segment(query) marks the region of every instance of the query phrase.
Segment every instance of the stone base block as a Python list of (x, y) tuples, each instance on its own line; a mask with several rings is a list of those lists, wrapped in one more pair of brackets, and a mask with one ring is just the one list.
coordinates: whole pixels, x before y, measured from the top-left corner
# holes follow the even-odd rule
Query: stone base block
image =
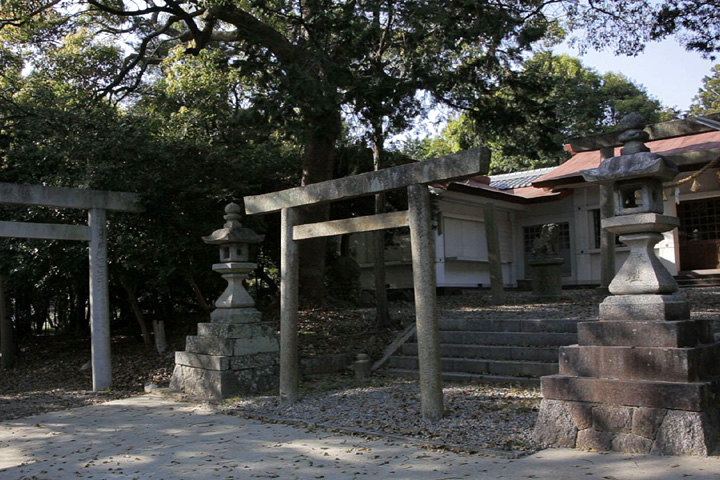
[(279, 347), (278, 340), (274, 337), (261, 336), (250, 338), (242, 338), (238, 339), (209, 336), (188, 336), (186, 339), (186, 351), (192, 353), (222, 356), (239, 356), (250, 355), (258, 353), (279, 352)]
[(221, 337), (231, 339), (236, 339), (260, 337), (271, 337), (275, 335), (275, 328), (272, 324), (266, 323), (219, 324), (221, 323), (198, 323), (198, 336), (208, 336)]
[(243, 394), (274, 393), (278, 390), (279, 365), (273, 364), (260, 366), (256, 365), (250, 368), (220, 370), (216, 370), (176, 364), (170, 384), (170, 391), (180, 391), (199, 398), (215, 400), (220, 400)]
[(720, 375), (720, 344), (712, 344), (693, 348), (639, 347), (611, 346), (581, 346), (575, 345), (561, 348), (559, 358), (559, 375), (580, 377), (617, 378), (615, 379), (675, 382), (694, 382)]
[(712, 331), (713, 320), (649, 321), (632, 321), (623, 321), (582, 322), (577, 324), (578, 336), (578, 344), (586, 346), (626, 346), (649, 347), (691, 347), (703, 344), (710, 344), (714, 342)]
[(532, 259), (528, 262), (532, 269), (532, 288), (533, 296), (539, 299), (549, 301), (558, 300), (562, 293), (562, 283), (561, 266), (564, 262), (564, 259), (559, 257), (553, 257), (549, 258), (542, 258)]
[(607, 297), (599, 306), (599, 321), (611, 321), (624, 320), (628, 321), (686, 320), (690, 318), (689, 305), (684, 297), (676, 294), (670, 295), (616, 295)]
[(627, 380), (566, 376), (560, 375), (551, 375), (540, 378), (543, 398), (551, 400), (560, 400), (656, 408), (665, 408), (698, 412), (704, 411), (717, 403), (716, 399), (720, 397), (720, 377), (709, 381), (689, 383)]
[(578, 448), (586, 450), (611, 451), (639, 454), (672, 455), (693, 455), (706, 456), (720, 454), (720, 410), (714, 406), (702, 412), (692, 412), (670, 409), (658, 409), (544, 399), (541, 406), (534, 433), (536, 441), (546, 446)]
[(216, 308), (210, 315), (212, 323), (227, 324), (234, 324), (257, 323), (262, 321), (262, 313), (253, 308)]
[(241, 388), (237, 378), (232, 371), (228, 370), (221, 371), (215, 370), (210, 370), (182, 365), (176, 365), (175, 367), (170, 385), (170, 389), (174, 391), (181, 391), (187, 394), (200, 398), (218, 400), (231, 397), (240, 394)]

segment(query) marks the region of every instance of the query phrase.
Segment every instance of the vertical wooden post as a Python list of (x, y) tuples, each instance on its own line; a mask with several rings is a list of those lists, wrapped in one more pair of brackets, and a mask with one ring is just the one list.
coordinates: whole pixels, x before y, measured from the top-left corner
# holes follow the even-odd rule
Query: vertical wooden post
[(488, 252), (490, 281), (491, 285), (491, 299), (493, 304), (498, 305), (505, 303), (505, 296), (503, 280), (501, 258), (500, 254), (499, 233), (497, 225), (496, 216), (495, 205), (491, 203), (487, 203), (483, 205), (486, 236), (486, 241)]
[(432, 231), (430, 198), (427, 186), (416, 184), (408, 187), (408, 201), (409, 205), (408, 216), (411, 240), (413, 277), (418, 344), (418, 351), (422, 414), (424, 419), (433, 422), (442, 418), (444, 412), (441, 373), (439, 328), (438, 326), (437, 311), (434, 235)]
[[(607, 290), (614, 277), (616, 272), (615, 245), (615, 234), (606, 230), (602, 229), (600, 234), (601, 264), (601, 289)], [(614, 206), (613, 191), (611, 186), (601, 185), (599, 189), (600, 216), (601, 220), (614, 216)], [(614, 152), (614, 148), (610, 147), (600, 149), (601, 162), (613, 156)]]
[(293, 228), (297, 221), (297, 210), (290, 208), (284, 208), (281, 212), (281, 280), (280, 284), (281, 302), (280, 357), (280, 371), (279, 392), (281, 403), (286, 404), (298, 401), (299, 378), (298, 319), (299, 297), (298, 291), (299, 277), (299, 255), (297, 242), (293, 241)]
[(107, 218), (106, 209), (92, 208), (88, 213), (90, 232), (90, 249), (89, 254), (90, 270), (90, 297), (91, 343), (92, 377), (94, 391), (102, 391), (112, 386), (112, 374), (110, 344), (110, 328), (107, 257), (107, 229), (106, 224)]
[(12, 322), (9, 315), (8, 315), (5, 295), (4, 282), (0, 276), (0, 337), (1, 367), (4, 369), (14, 366), (15, 356), (15, 347), (13, 333)]

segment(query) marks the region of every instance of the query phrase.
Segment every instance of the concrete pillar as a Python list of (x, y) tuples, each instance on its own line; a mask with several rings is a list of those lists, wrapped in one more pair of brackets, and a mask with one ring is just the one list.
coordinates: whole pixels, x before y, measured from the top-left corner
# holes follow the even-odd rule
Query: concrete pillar
[(281, 212), (281, 286), (280, 290), (281, 296), (280, 358), (280, 372), (279, 393), (281, 402), (286, 404), (298, 401), (299, 377), (298, 328), (299, 289), (299, 252), (297, 242), (293, 240), (293, 228), (297, 221), (297, 210), (290, 208), (284, 208)]
[[(601, 247), (601, 289), (607, 290), (615, 275), (616, 271), (615, 246), (615, 234), (602, 228), (600, 236)], [(607, 185), (599, 185), (600, 220), (609, 218), (614, 216), (614, 204), (612, 187)], [(607, 147), (600, 150), (601, 162), (613, 156), (615, 150), (611, 147)]]
[(488, 249), (489, 269), (491, 285), (492, 304), (499, 305), (504, 303), (505, 299), (500, 251), (499, 234), (495, 213), (496, 213), (495, 205), (491, 203), (487, 203), (483, 205), (487, 247)]
[(13, 333), (12, 323), (7, 311), (7, 307), (3, 280), (0, 276), (0, 351), (2, 355), (1, 360), (1, 368), (9, 368), (14, 366), (15, 348)]
[(434, 236), (431, 223), (432, 214), (428, 187), (417, 184), (408, 187), (408, 201), (409, 205), (408, 216), (411, 240), (413, 277), (415, 301), (422, 414), (424, 419), (433, 422), (441, 419), (444, 412), (441, 373), (439, 329), (437, 315)]
[(111, 364), (109, 306), (107, 252), (107, 230), (106, 226), (107, 216), (105, 209), (93, 208), (89, 210), (90, 244), (89, 260), (90, 266), (90, 305), (92, 378), (94, 391), (102, 391), (112, 387), (112, 369)]

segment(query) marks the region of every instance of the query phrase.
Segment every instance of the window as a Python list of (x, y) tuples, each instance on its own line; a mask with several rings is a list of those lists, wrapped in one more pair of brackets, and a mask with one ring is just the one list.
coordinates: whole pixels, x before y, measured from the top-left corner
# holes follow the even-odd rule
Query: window
[(679, 232), (681, 241), (696, 240), (713, 240), (720, 239), (720, 199), (717, 198), (692, 201), (687, 201), (681, 202), (678, 206), (677, 211), (680, 222)]
[[(589, 211), (592, 216), (594, 248), (597, 249), (601, 248), (601, 234), (602, 230), (601, 225), (601, 220), (600, 209), (593, 209)], [(620, 241), (618, 236), (616, 234), (615, 239), (615, 246), (624, 246), (624, 244)]]
[(487, 261), (488, 255), (484, 223), (476, 221), (455, 218), (444, 216), (445, 242), (445, 255), (447, 259), (474, 261)]
[[(559, 256), (565, 260), (561, 267), (561, 272), (563, 276), (572, 276), (572, 269), (570, 249), (570, 233), (569, 222), (553, 222), (558, 224), (559, 228), (559, 242), (558, 249)], [(523, 228), (523, 243), (525, 270), (525, 275), (526, 279), (531, 278), (533, 268), (529, 266), (529, 261), (532, 257), (532, 251), (534, 243), (541, 235), (543, 224), (537, 225), (527, 226)]]

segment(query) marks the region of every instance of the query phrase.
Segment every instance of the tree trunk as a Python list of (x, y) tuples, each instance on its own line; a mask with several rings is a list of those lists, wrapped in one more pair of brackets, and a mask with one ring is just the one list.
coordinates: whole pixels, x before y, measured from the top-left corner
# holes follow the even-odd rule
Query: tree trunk
[(187, 274), (187, 280), (199, 304), (199, 305), (203, 312), (208, 313), (211, 311), (211, 307), (209, 306), (202, 293), (194, 278), (191, 274)]
[(144, 344), (148, 347), (152, 345), (152, 340), (141, 308), (137, 299), (136, 291), (137, 287), (134, 283), (124, 275), (119, 275), (120, 282), (127, 295), (127, 300), (140, 327)]
[[(334, 147), (340, 131), (340, 118), (339, 111), (330, 118), (323, 117), (313, 131), (308, 132), (305, 148), (305, 152), (303, 168), (302, 186), (331, 179), (333, 173), (335, 156)], [(326, 296), (326, 291), (324, 282), (327, 238), (317, 238), (300, 241), (299, 281), (301, 302), (306, 305), (316, 305), (324, 303)], [(329, 204), (300, 208), (300, 224), (328, 221), (329, 217)]]

